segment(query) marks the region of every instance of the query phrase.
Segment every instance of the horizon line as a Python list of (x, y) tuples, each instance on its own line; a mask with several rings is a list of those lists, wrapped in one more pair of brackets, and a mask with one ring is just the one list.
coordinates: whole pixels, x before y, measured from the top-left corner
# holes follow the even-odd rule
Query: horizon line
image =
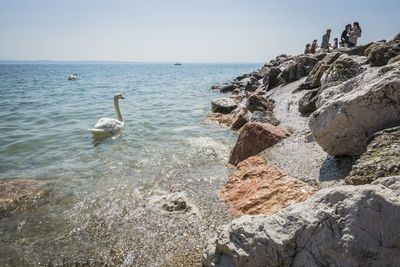
[(183, 64), (265, 64), (265, 62), (250, 62), (242, 61), (244, 62), (239, 61), (227, 62), (207, 62), (173, 61), (134, 61), (112, 60), (49, 60), (45, 59), (31, 60), (23, 60), (17, 59), (19, 60), (9, 59), (11, 60), (4, 59), (0, 59), (0, 64), (21, 64), (26, 63), (39, 64), (43, 63), (52, 64), (56, 64), (85, 63), (90, 63), (94, 64), (99, 63), (127, 64), (174, 64), (178, 63)]

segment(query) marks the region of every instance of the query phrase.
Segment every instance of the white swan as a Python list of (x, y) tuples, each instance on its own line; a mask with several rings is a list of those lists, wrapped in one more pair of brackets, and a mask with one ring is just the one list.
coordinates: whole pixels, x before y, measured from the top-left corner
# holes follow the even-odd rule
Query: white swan
[(116, 133), (120, 131), (124, 127), (124, 123), (119, 107), (119, 102), (118, 104), (119, 99), (123, 99), (125, 98), (119, 93), (114, 96), (114, 105), (117, 119), (111, 118), (101, 118), (95, 125), (93, 129), (89, 129), (89, 131), (93, 133), (95, 135), (111, 135)]
[(68, 76), (68, 80), (75, 80), (77, 76), (78, 75), (74, 73), (74, 74)]

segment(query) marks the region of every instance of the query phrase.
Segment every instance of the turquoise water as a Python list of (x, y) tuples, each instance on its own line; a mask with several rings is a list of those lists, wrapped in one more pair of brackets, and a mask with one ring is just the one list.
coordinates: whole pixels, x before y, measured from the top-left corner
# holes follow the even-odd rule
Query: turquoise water
[[(216, 193), (228, 176), (226, 164), (230, 149), (235, 139), (235, 133), (225, 128), (214, 125), (203, 119), (210, 110), (210, 100), (220, 95), (209, 90), (211, 85), (230, 80), (238, 75), (252, 71), (261, 66), (254, 64), (184, 64), (178, 67), (171, 64), (68, 64), (16, 65), (0, 65), (0, 179), (37, 179), (51, 181), (52, 185), (48, 196), (27, 213), (0, 220), (2, 238), (0, 242), (0, 264), (56, 264), (87, 261), (131, 265), (163, 265), (175, 259), (177, 255), (189, 255), (199, 248), (209, 228), (223, 222), (229, 215), (216, 197)], [(203, 219), (189, 225), (187, 220), (163, 215), (148, 205), (148, 199), (153, 195), (169, 193), (182, 190), (192, 199), (202, 212)], [(126, 98), (120, 101), (120, 109), (125, 122), (125, 129), (118, 135), (100, 142), (94, 140), (88, 130), (102, 117), (115, 117), (113, 98), (114, 93), (120, 93)], [(193, 239), (189, 245), (182, 230), (189, 226)], [(78, 73), (77, 81), (67, 81), (67, 74)]]

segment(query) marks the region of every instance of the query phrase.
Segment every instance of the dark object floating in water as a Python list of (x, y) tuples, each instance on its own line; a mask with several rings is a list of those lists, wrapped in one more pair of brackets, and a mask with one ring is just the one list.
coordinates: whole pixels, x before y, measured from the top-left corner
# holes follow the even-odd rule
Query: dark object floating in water
[(180, 63), (177, 63), (173, 64), (178, 66), (179, 65), (183, 65)]

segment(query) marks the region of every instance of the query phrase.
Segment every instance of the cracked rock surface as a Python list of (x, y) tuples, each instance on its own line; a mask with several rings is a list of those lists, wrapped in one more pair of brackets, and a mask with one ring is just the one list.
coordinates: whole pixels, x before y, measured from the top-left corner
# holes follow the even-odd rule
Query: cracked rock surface
[(376, 133), (373, 140), (369, 144), (366, 152), (362, 154), (353, 167), (349, 175), (346, 179), (346, 183), (355, 185), (366, 184), (370, 183), (379, 178), (396, 175), (400, 175), (400, 126), (382, 130)]
[(397, 224), (400, 220), (400, 176), (393, 176), (380, 179), (368, 185), (355, 186), (349, 185), (321, 190), (304, 202), (293, 205), (271, 216), (261, 215), (252, 216), (246, 215), (221, 228), (216, 238), (209, 241), (203, 255), (203, 266), (354, 266), (396, 266), (400, 261), (400, 228)]

